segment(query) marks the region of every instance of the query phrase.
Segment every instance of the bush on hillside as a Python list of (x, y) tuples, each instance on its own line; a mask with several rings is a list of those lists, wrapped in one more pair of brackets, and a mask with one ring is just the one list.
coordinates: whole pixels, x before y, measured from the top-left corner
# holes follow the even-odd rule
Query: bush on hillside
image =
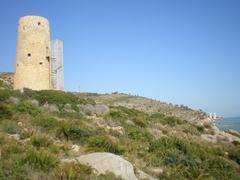
[[(149, 151), (152, 155), (152, 159), (151, 159), (150, 163), (155, 166), (160, 166), (164, 165), (168, 168), (172, 167), (177, 168), (180, 178), (194, 179), (197, 178), (203, 174), (206, 174), (206, 178), (214, 177), (218, 179), (235, 178), (236, 176), (236, 169), (227, 159), (223, 157), (224, 152), (218, 148), (210, 147), (189, 142), (186, 140), (180, 139), (173, 137), (163, 137), (159, 139), (152, 142), (151, 143)], [(174, 171), (169, 173), (171, 174), (178, 173)]]
[(229, 157), (240, 165), (240, 149), (236, 149), (238, 150), (234, 150), (229, 153)]
[(57, 120), (56, 119), (51, 117), (38, 116), (36, 117), (31, 121), (32, 125), (40, 127), (42, 131), (46, 132), (50, 132), (50, 131), (52, 132), (59, 127), (61, 123)]
[(39, 150), (39, 151), (32, 149), (31, 149), (27, 151), (25, 156), (24, 158), (24, 162), (31, 166), (33, 168), (39, 170), (48, 171), (53, 168), (57, 166), (59, 162), (58, 158), (54, 155), (45, 150)]
[(8, 105), (4, 103), (1, 103), (0, 101), (0, 120), (3, 119), (9, 119), (13, 116), (14, 112), (12, 106)]
[(155, 121), (159, 122), (164, 125), (168, 125), (172, 127), (178, 125), (186, 124), (187, 122), (183, 120), (180, 119), (180, 118), (173, 116), (166, 116), (162, 114), (157, 113), (152, 115), (151, 114), (150, 119), (151, 121)]
[(28, 102), (23, 102), (21, 103), (17, 105), (16, 105), (14, 110), (17, 112), (22, 113), (27, 113), (33, 116), (36, 116), (41, 113), (41, 110), (37, 107)]
[(94, 136), (90, 138), (89, 137), (88, 143), (89, 149), (96, 152), (100, 151), (101, 152), (110, 152), (118, 155), (123, 153), (124, 151), (123, 147), (119, 146), (117, 142), (114, 142), (114, 141), (111, 137), (107, 136)]
[(66, 122), (62, 123), (60, 127), (59, 127), (57, 131), (57, 135), (59, 138), (63, 138), (67, 140), (71, 140), (80, 142), (81, 143), (83, 142), (92, 135), (92, 130), (76, 121), (71, 121), (73, 122)]
[(6, 133), (11, 134), (16, 134), (20, 132), (20, 127), (18, 126), (16, 121), (10, 120), (5, 120), (1, 122), (0, 127), (1, 125), (0, 130), (1, 130)]
[(8, 100), (11, 96), (16, 97), (21, 97), (21, 95), (20, 91), (14, 90), (2, 89), (4, 90), (0, 89), (0, 102), (2, 102)]

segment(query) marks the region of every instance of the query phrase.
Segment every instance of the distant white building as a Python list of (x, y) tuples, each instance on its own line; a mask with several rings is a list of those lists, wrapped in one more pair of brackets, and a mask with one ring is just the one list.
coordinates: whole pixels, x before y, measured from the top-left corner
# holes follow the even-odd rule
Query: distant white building
[(52, 85), (53, 89), (60, 90), (64, 90), (64, 74), (63, 57), (63, 42), (60, 40), (52, 40), (51, 43), (51, 49), (52, 55), (51, 59), (52, 59), (51, 67), (51, 71)]
[(216, 113), (214, 111), (212, 114), (212, 111), (209, 115), (209, 118), (213, 120), (216, 120), (218, 118)]

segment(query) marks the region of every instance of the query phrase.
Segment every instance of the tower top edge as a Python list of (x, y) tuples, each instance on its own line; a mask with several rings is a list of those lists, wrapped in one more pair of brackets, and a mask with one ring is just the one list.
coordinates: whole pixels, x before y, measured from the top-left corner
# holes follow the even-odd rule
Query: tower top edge
[(52, 39), (51, 41), (52, 43), (57, 42), (63, 43), (64, 42), (60, 39)]
[(49, 22), (47, 18), (42, 16), (32, 15), (25, 15), (27, 16), (23, 16), (19, 18), (19, 22), (31, 19), (39, 19), (40, 21), (40, 19), (44, 21)]

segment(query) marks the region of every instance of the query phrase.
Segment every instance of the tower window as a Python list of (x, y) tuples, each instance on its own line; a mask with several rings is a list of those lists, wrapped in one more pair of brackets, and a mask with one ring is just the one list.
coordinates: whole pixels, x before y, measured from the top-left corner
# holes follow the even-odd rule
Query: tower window
[(38, 23), (39, 27), (41, 24), (39, 21)]
[(42, 65), (44, 63), (40, 62), (39, 64)]
[(50, 62), (50, 57), (48, 56), (46, 56), (47, 61)]
[(28, 57), (31, 57), (31, 53), (28, 53)]

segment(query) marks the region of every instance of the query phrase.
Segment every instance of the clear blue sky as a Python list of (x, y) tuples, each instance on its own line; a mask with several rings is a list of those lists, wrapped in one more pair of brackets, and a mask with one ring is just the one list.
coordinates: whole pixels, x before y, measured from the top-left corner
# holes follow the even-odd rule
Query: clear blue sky
[(0, 71), (14, 71), (18, 18), (25, 15), (40, 15), (48, 18), (51, 26), (51, 39), (60, 38), (64, 43), (65, 83), (66, 90), (75, 91), (79, 89), (83, 91), (105, 93), (116, 91), (141, 95), (176, 104), (184, 104), (196, 109), (200, 108), (208, 112), (214, 111), (225, 116), (235, 116), (240, 115), (240, 0), (234, 0), (102, 0), (6, 0), (0, 2)]

